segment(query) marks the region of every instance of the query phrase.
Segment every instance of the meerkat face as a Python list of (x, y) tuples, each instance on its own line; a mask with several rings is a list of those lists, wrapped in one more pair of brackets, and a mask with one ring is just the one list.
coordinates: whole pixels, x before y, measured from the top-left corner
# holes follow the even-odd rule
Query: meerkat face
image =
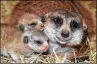
[(54, 11), (54, 12), (47, 14), (46, 17), (45, 27), (44, 31), (45, 33), (48, 37), (50, 39), (55, 42), (59, 42), (60, 44), (75, 45), (79, 45), (81, 42), (83, 38), (84, 34), (84, 33), (87, 28), (85, 24), (82, 20), (80, 16), (76, 13), (72, 12), (58, 11)]
[[(42, 19), (38, 16), (34, 14), (30, 14), (26, 13), (25, 14), (21, 16), (18, 20), (19, 26), (21, 25), (25, 26), (29, 26), (28, 27), (24, 29), (29, 30), (28, 28), (30, 28), (31, 29), (34, 25), (35, 28), (39, 30), (43, 30), (44, 28), (44, 26), (42, 22), (41, 21)], [(21, 31), (23, 29), (21, 26)]]
[(47, 41), (48, 41), (47, 37), (43, 34), (44, 33), (34, 28), (32, 30), (26, 31), (24, 33), (23, 37), (23, 41), (25, 44), (29, 44), (27, 45), (34, 50), (34, 51), (39, 53), (46, 52), (47, 51), (49, 46)]

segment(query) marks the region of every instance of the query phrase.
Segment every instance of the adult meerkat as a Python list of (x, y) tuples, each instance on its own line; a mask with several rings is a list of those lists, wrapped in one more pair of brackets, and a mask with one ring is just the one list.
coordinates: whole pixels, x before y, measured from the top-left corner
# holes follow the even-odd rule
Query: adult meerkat
[[(58, 51), (58, 47), (61, 51), (62, 48), (64, 52), (65, 48), (66, 47), (73, 48), (78, 51), (79, 54), (79, 51), (84, 44), (86, 44), (87, 35), (88, 31), (87, 25), (86, 25), (84, 20), (83, 19), (81, 15), (75, 12), (68, 11), (64, 10), (56, 10), (54, 11), (53, 11), (47, 14), (46, 14), (45, 18), (46, 17), (45, 21), (47, 21), (43, 24), (45, 25), (44, 30), (44, 32), (46, 35), (50, 40), (51, 41), (50, 46), (50, 52), (52, 52), (53, 48), (56, 47)], [(88, 45), (84, 46), (86, 49), (83, 50), (86, 50), (87, 48), (87, 46)], [(82, 52), (83, 51), (81, 51), (80, 56)], [(66, 53), (65, 51), (64, 53)]]
[(87, 27), (84, 21), (80, 15), (79, 15), (75, 12), (71, 12), (63, 10), (58, 10), (54, 11), (50, 13), (47, 14), (45, 26), (44, 31), (47, 36), (51, 39), (53, 39), (50, 41), (57, 41), (61, 44), (72, 45), (70, 46), (75, 45), (79, 45), (83, 39), (83, 36), (86, 37), (83, 35), (87, 35), (83, 32), (87, 32)]
[[(48, 45), (47, 39), (45, 35), (40, 31), (37, 29), (36, 30), (33, 26), (33, 30), (31, 27), (31, 30), (28, 26), (24, 26), (23, 32), (19, 30), (15, 29), (14, 28), (14, 27), (6, 25), (1, 25), (1, 55), (8, 56), (10, 57), (11, 56), (14, 61), (18, 63), (19, 61), (20, 63), (20, 55), (23, 54), (25, 55), (31, 53), (33, 51), (40, 53), (46, 52), (47, 51), (49, 46)], [(26, 30), (26, 28), (28, 29), (30, 30)]]

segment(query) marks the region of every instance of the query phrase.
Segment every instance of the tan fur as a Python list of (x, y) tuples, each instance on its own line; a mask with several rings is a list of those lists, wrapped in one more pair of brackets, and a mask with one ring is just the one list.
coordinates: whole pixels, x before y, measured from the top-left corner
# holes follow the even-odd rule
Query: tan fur
[[(27, 55), (31, 53), (33, 52), (31, 51), (39, 52), (37, 53), (42, 53), (47, 51), (49, 46), (47, 41), (48, 39), (43, 33), (34, 27), (33, 27), (30, 29), (26, 30), (23, 32), (16, 28), (12, 26), (5, 24), (1, 24), (1, 55), (8, 56), (8, 57), (11, 56), (14, 61), (19, 62), (20, 62), (20, 55), (23, 55), (21, 54), (26, 55)], [(25, 36), (26, 37), (30, 38), (27, 40), (29, 41), (25, 43), (24, 38), (25, 40)], [(41, 41), (41, 44), (37, 43), (39, 42), (33, 42), (35, 41)], [(40, 36), (40, 40), (39, 38)], [(36, 40), (37, 39), (39, 40)]]
[(83, 6), (81, 2), (77, 1), (74, 1), (74, 5), (73, 3), (70, 2), (72, 1), (21, 1), (17, 3), (12, 12), (11, 17), (11, 21), (10, 19), (9, 24), (14, 25), (19, 24), (17, 23), (21, 21), (17, 21), (23, 14), (27, 13), (34, 14), (40, 16), (43, 14), (45, 14), (49, 12), (52, 12), (53, 10), (60, 9), (64, 9), (70, 11), (76, 11), (82, 14), (83, 18), (84, 18), (85, 22), (87, 25), (89, 29), (88, 28), (89, 36), (89, 37), (93, 36), (95, 33), (95, 28), (94, 21), (93, 21), (91, 12)]
[(22, 25), (20, 24), (26, 25), (24, 24), (28, 25), (34, 23), (36, 24), (35, 27), (36, 28), (40, 30), (42, 30), (44, 27), (42, 21), (41, 23), (41, 18), (39, 16), (32, 14), (27, 13), (23, 14), (21, 17), (20, 15), (20, 19), (19, 17), (17, 21), (18, 21), (18, 26)]
[[(8, 54), (9, 53), (11, 55), (14, 55), (10, 53), (13, 53), (18, 57), (20, 56), (20, 54), (26, 54), (26, 53), (31, 53), (31, 51), (32, 49), (28, 45), (23, 43), (21, 35), (22, 36), (22, 32), (19, 30), (14, 28), (14, 27), (8, 25), (5, 25), (4, 24), (3, 25), (1, 24), (1, 54), (3, 52), (4, 54)], [(14, 57), (12, 57), (13, 59), (16, 60), (16, 59), (14, 59)], [(5, 52), (5, 53), (4, 52)], [(8, 55), (9, 56), (9, 55)]]

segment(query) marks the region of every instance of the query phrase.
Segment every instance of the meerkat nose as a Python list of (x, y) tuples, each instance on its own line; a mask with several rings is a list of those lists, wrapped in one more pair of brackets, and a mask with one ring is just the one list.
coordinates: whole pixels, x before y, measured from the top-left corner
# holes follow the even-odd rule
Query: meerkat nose
[(65, 31), (67, 32), (63, 32), (61, 33), (62, 37), (68, 38), (69, 36), (69, 31)]
[(41, 26), (42, 27), (44, 27), (43, 23)]
[(43, 45), (39, 48), (43, 51), (47, 51), (48, 50), (48, 46), (44, 45)]

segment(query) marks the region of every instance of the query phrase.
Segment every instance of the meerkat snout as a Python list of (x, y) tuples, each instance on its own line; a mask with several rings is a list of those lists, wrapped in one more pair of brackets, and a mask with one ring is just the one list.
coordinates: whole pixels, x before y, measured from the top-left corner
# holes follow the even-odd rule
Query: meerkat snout
[(41, 43), (40, 50), (44, 51), (45, 53), (48, 49), (48, 45), (46, 44)]
[(70, 34), (69, 31), (62, 31), (61, 34), (62, 37), (67, 38), (68, 38)]

